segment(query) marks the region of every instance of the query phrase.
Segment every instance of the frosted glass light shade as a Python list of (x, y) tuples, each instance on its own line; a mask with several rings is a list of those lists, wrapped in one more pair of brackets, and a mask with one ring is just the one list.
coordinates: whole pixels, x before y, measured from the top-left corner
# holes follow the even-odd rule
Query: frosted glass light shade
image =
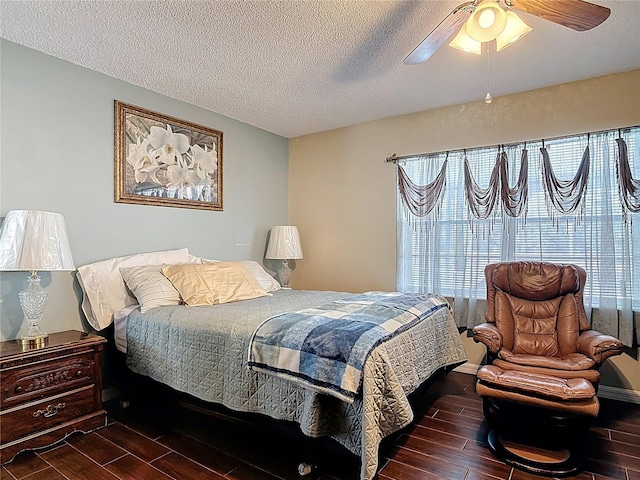
[(271, 234), (265, 257), (267, 259), (279, 259), (283, 260), (292, 259), (303, 259), (302, 249), (298, 229), (294, 226), (273, 226), (271, 232)]
[(480, 55), (481, 51), (482, 43), (477, 41), (473, 39), (467, 34), (466, 29), (463, 24), (463, 27), (459, 31), (459, 32), (449, 44), (452, 47), (466, 52), (475, 54)]
[(515, 12), (510, 10), (506, 12), (507, 22), (504, 30), (496, 39), (496, 50), (499, 52), (511, 45), (527, 34), (532, 31), (532, 28), (525, 23)]
[(0, 271), (71, 271), (75, 269), (67, 234), (64, 218), (61, 214), (51, 212), (22, 210), (13, 210), (8, 212), (0, 230)]
[(496, 38), (505, 28), (507, 20), (506, 13), (495, 0), (483, 0), (476, 8), (466, 23), (466, 32), (471, 38), (479, 42), (488, 42)]

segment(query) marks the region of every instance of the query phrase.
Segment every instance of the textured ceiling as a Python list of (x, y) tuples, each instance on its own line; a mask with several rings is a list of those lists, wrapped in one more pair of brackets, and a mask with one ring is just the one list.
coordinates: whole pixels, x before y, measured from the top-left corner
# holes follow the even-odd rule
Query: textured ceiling
[(460, 52), (444, 45), (426, 63), (407, 67), (401, 61), (462, 0), (422, 1), (124, 1), (24, 1), (0, 0), (0, 37), (148, 89), (199, 106), (289, 138), (392, 116), (483, 99), (488, 83), (493, 97), (597, 76), (640, 68), (640, 0), (612, 1), (592, 0), (613, 10), (606, 22), (588, 32), (578, 32), (523, 13), (521, 17), (534, 28), (532, 33), (501, 53), (492, 52), (488, 58)]

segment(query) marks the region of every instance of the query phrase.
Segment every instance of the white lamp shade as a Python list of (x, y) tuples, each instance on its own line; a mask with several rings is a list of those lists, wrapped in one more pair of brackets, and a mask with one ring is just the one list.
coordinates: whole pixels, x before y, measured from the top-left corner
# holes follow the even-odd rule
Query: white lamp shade
[(271, 234), (265, 257), (267, 259), (279, 259), (283, 260), (294, 259), (303, 259), (303, 254), (300, 239), (297, 227), (293, 226), (273, 226), (271, 232)]
[(0, 230), (0, 271), (71, 271), (75, 269), (67, 234), (64, 218), (61, 214), (50, 212), (22, 210), (13, 210), (8, 212)]
[(532, 31), (532, 28), (525, 23), (515, 12), (510, 10), (506, 12), (507, 18), (506, 26), (502, 33), (496, 38), (496, 50), (499, 52), (511, 45), (527, 34)]
[(482, 43), (477, 41), (473, 39), (467, 34), (466, 29), (463, 24), (463, 26), (453, 40), (448, 45), (452, 47), (466, 52), (476, 54), (480, 56), (481, 52)]

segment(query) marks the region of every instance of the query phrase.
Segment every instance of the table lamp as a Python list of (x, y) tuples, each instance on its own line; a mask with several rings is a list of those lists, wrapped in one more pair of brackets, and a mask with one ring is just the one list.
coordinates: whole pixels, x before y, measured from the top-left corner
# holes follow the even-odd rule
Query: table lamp
[(297, 227), (293, 226), (274, 226), (272, 228), (265, 259), (279, 259), (283, 261), (282, 267), (278, 270), (278, 274), (281, 285), (284, 289), (289, 289), (289, 283), (292, 271), (288, 265), (288, 260), (297, 259), (302, 259), (303, 257), (299, 233)]
[(71, 271), (75, 270), (67, 235), (64, 219), (61, 214), (41, 211), (21, 210), (13, 210), (8, 212), (0, 230), (0, 271), (30, 271), (27, 288), (19, 293), (20, 304), (25, 318), (29, 325), (28, 332), (21, 337), (22, 348), (35, 348), (48, 345), (48, 334), (41, 331), (39, 325), (48, 295), (40, 285), (41, 279), (37, 271)]

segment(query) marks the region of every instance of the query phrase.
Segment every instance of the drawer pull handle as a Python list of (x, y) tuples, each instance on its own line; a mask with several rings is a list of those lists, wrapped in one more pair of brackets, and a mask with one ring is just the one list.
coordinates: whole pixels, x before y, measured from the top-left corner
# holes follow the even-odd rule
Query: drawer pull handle
[(16, 386), (14, 390), (15, 393), (18, 394), (22, 392), (22, 387), (20, 386)]
[(83, 372), (81, 371), (83, 370), (77, 370), (76, 375), (76, 377), (81, 377)]
[(52, 417), (58, 413), (58, 411), (66, 407), (66, 403), (61, 402), (56, 405), (48, 405), (45, 410), (38, 410), (32, 414), (35, 419), (41, 415), (46, 418)]

